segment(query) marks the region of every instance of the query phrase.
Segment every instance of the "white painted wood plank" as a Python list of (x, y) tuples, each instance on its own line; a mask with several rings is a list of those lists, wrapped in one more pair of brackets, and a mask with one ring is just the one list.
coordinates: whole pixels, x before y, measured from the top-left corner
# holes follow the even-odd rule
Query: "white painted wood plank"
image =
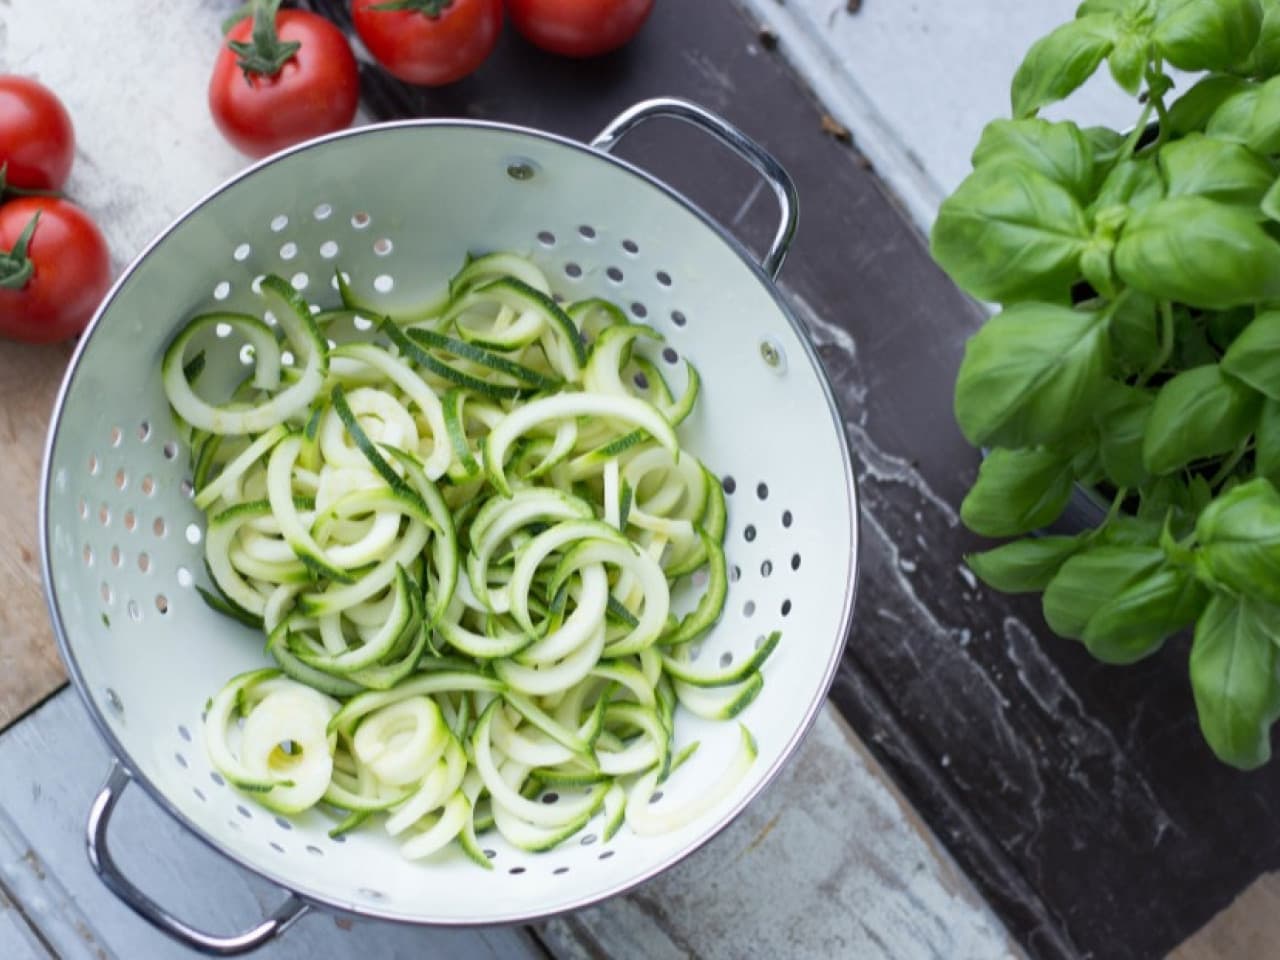
[[(1027, 3), (1004, 0), (866, 0), (857, 14), (848, 14), (843, 0), (739, 0), (779, 36), (781, 53), (795, 65), (833, 116), (850, 129), (856, 142), (923, 230), (932, 223), (938, 204), (968, 172), (970, 155), (984, 124), (994, 117), (1009, 115), (1009, 85), (1020, 59), (1034, 41), (1073, 16), (1079, 0), (1036, 0)], [(1136, 122), (1138, 110), (1133, 99), (1118, 90), (1105, 69), (1070, 99), (1070, 116), (1092, 123), (1105, 123), (1122, 129)], [(1065, 114), (1060, 106), (1045, 112), (1051, 118)]]
[[(992, 958), (1017, 955), (994, 918), (829, 707), (799, 755), (773, 787), (722, 837), (684, 864), (631, 896), (547, 925), (542, 934), (558, 955), (567, 958), (599, 955), (668, 957), (815, 956)], [(108, 759), (73, 691), (66, 691), (0, 738), (0, 769), (24, 771), (0, 786), (0, 877), (63, 957), (190, 957), (133, 916), (102, 887), (84, 859), (83, 821)], [(191, 837), (133, 787), (113, 825), (113, 845), (124, 868), (147, 890), (190, 922), (223, 932), (245, 927), (280, 900), (280, 892), (224, 861)], [(397, 956), (411, 948), (415, 957), (529, 958), (540, 956), (519, 930), (427, 931), (313, 914), (261, 954), (267, 960), (339, 958), (358, 950), (372, 957)]]
[(52, 956), (40, 942), (35, 932), (24, 919), (18, 908), (0, 887), (0, 956), (8, 960), (51, 960)]
[(945, 853), (932, 839), (832, 707), (827, 707), (800, 751), (774, 784), (737, 822), (702, 851), (632, 895), (545, 925), (542, 939), (563, 960), (632, 956), (663, 960), (694, 956), (708, 958), (777, 957), (848, 957), (863, 960), (993, 960), (1020, 955), (998, 922)]
[[(0, 770), (20, 772), (0, 780), (0, 879), (64, 960), (191, 958), (196, 955), (177, 946), (132, 914), (101, 884), (88, 865), (83, 842), (85, 817), (107, 768), (109, 757), (74, 692), (68, 689), (0, 737)], [(282, 892), (230, 863), (193, 838), (135, 787), (130, 787), (112, 823), (112, 849), (126, 874), (180, 918), (212, 932), (231, 933), (251, 926), (283, 899)], [(259, 954), (264, 960), (336, 960), (359, 955), (371, 958), (408, 957), (423, 960), (463, 957), (481, 960), (533, 960), (542, 956), (522, 929), (508, 928), (477, 931), (433, 930), (344, 918), (314, 912)], [(11, 955), (0, 948), (0, 959)]]

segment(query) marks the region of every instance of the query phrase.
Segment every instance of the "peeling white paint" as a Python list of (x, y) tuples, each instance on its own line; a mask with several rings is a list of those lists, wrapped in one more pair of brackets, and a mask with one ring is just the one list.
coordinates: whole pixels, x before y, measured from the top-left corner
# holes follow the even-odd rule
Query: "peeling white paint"
[(589, 943), (602, 944), (622, 957), (630, 944), (652, 960), (683, 957), (847, 957), (904, 960), (989, 960), (1017, 956), (1000, 926), (938, 846), (921, 829), (909, 807), (887, 783), (880, 768), (862, 750), (834, 711), (827, 707), (801, 749), (776, 782), (735, 824), (698, 854), (629, 897), (548, 924), (544, 931), (559, 958), (591, 957)]

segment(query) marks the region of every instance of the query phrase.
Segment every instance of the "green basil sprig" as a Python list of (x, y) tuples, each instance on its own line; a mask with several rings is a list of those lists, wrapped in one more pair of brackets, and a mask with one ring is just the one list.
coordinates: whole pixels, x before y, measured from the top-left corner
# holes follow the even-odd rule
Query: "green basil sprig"
[(1089, 420), (1091, 396), (1104, 382), (1110, 353), (1105, 313), (1045, 303), (1027, 303), (1011, 306), (980, 329), (967, 345), (956, 388), (955, 410), (961, 429), (973, 444), (1015, 447), (1053, 441), (1073, 433)]
[(1190, 678), (1202, 733), (1217, 755), (1226, 762), (1245, 770), (1259, 766), (1270, 760), (1270, 728), (1280, 714), (1280, 685), (1276, 678), (1276, 636), (1274, 628), (1275, 610), (1264, 609), (1253, 601), (1216, 594), (1197, 621), (1190, 659)]
[(1252, 433), (1260, 411), (1261, 397), (1222, 371), (1218, 365), (1211, 364), (1182, 371), (1166, 382), (1156, 395), (1143, 434), (1142, 461), (1148, 472), (1154, 475), (1167, 474), (1186, 467), (1192, 462), (1230, 452)]
[(1079, 275), (1079, 262), (1090, 236), (1089, 225), (1081, 206), (1069, 188), (1025, 162), (1016, 162), (1006, 157), (978, 167), (944, 203), (931, 237), (934, 255), (961, 285), (983, 299), (1004, 302), (1036, 298), (1066, 300), (1072, 280)]
[[(1245, 769), (1267, 762), (1272, 725), (1280, 714), (1277, 646), (1280, 642), (1280, 0), (1083, 0), (1076, 16), (1031, 46), (1011, 82), (1012, 116), (988, 123), (972, 155), (973, 171), (940, 208), (930, 241), (935, 260), (970, 294), (999, 308), (967, 345), (955, 387), (955, 416), (966, 438), (987, 453), (960, 511), (965, 525), (982, 536), (1019, 538), (970, 555), (967, 563), (991, 587), (1013, 593), (1042, 592), (1046, 623), (1107, 663), (1126, 664), (1155, 653), (1178, 631), (1190, 632), (1190, 684), (1205, 741), (1223, 761)], [(1105, 64), (1115, 83), (1135, 97), (1133, 125), (1123, 131), (1041, 119), (1040, 110), (1069, 97)], [(1090, 530), (1046, 533), (1078, 486), (1112, 500), (1106, 519)], [(1174, 80), (1169, 68), (1201, 74), (1188, 82)]]

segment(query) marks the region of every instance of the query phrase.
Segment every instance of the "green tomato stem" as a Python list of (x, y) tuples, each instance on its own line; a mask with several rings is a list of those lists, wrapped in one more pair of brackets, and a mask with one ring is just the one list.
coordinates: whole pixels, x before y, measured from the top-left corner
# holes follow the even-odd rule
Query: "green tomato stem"
[(221, 24), (221, 30), (224, 36), (230, 32), (233, 28), (243, 20), (253, 15), (254, 9), (254, 5), (253, 0), (249, 0), (241, 5), (237, 10), (225, 18)]
[(253, 0), (253, 26), (251, 42), (229, 41), (227, 46), (238, 55), (238, 63), (244, 73), (246, 82), (251, 84), (254, 76), (275, 77), (302, 47), (299, 42), (281, 42), (277, 31), (276, 20), (281, 0)]
[(8, 252), (0, 251), (0, 289), (22, 289), (30, 279), (34, 271), (34, 266), (28, 254), (30, 243), (39, 221), (40, 211), (36, 211), (20, 235), (12, 250)]
[(1141, 374), (1136, 385), (1140, 387), (1145, 385), (1147, 381), (1164, 367), (1172, 352), (1174, 338), (1172, 305), (1170, 301), (1160, 301), (1161, 323), (1159, 338), (1159, 351)]
[(17, 187), (9, 185), (7, 181), (7, 162), (0, 164), (0, 202), (13, 197), (24, 197), (31, 196), (60, 198), (64, 196), (63, 192), (56, 190), (30, 189)]

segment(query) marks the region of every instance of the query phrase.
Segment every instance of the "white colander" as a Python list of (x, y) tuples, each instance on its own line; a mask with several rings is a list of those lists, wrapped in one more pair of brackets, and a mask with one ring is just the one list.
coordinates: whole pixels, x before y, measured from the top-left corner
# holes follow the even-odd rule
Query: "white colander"
[[(615, 120), (591, 146), (508, 125), (459, 121), (414, 121), (368, 127), (306, 144), (253, 167), (200, 202), (145, 250), (114, 288), (80, 344), (57, 402), (46, 454), (41, 521), (45, 585), (57, 640), (74, 683), (117, 760), (90, 814), (88, 855), (106, 884), (147, 920), (196, 949), (224, 955), (251, 950), (280, 932), (309, 906), (417, 924), (456, 925), (522, 922), (577, 908), (625, 890), (678, 862), (726, 826), (776, 773), (812, 722), (833, 677), (852, 614), (858, 537), (855, 487), (840, 418), (813, 349), (772, 283), (795, 228), (795, 187), (775, 160), (730, 125), (692, 104), (666, 99), (641, 103)], [(686, 354), (702, 372), (703, 394), (682, 441), (725, 479), (729, 511), (727, 555), (733, 575), (725, 615), (701, 648), (700, 659), (727, 663), (748, 656), (760, 636), (779, 628), (783, 642), (765, 666), (764, 692), (741, 717), (758, 740), (759, 755), (748, 777), (711, 813), (671, 835), (641, 838), (624, 829), (605, 844), (595, 823), (561, 850), (528, 855), (484, 834), (495, 870), (485, 871), (452, 851), (425, 863), (406, 861), (379, 827), (329, 839), (330, 820), (317, 810), (289, 821), (275, 816), (225, 784), (210, 768), (198, 736), (205, 701), (231, 676), (266, 663), (262, 637), (209, 610), (192, 587), (203, 580), (200, 514), (189, 500), (188, 453), (177, 442), (158, 371), (170, 335), (193, 314), (217, 308), (260, 312), (253, 281), (267, 272), (289, 277), (310, 301), (334, 306), (333, 271), (339, 265), (369, 299), (422, 303), (456, 270), (466, 251), (511, 250), (532, 256), (566, 298), (606, 296), (662, 331), (673, 378)], [(291, 892), (283, 907), (255, 929), (239, 936), (215, 937), (186, 926), (140, 892), (119, 870), (107, 850), (107, 821), (131, 778), (213, 848)], [(661, 115), (694, 123), (753, 164), (779, 195), (783, 222), (762, 267), (692, 203), (608, 151), (634, 125)], [(699, 738), (703, 747), (664, 786), (663, 803), (679, 804), (716, 780), (737, 742), (736, 723), (711, 724), (679, 711), (677, 747)], [(209, 351), (207, 371), (230, 377), (242, 361), (230, 339), (221, 357)]]

